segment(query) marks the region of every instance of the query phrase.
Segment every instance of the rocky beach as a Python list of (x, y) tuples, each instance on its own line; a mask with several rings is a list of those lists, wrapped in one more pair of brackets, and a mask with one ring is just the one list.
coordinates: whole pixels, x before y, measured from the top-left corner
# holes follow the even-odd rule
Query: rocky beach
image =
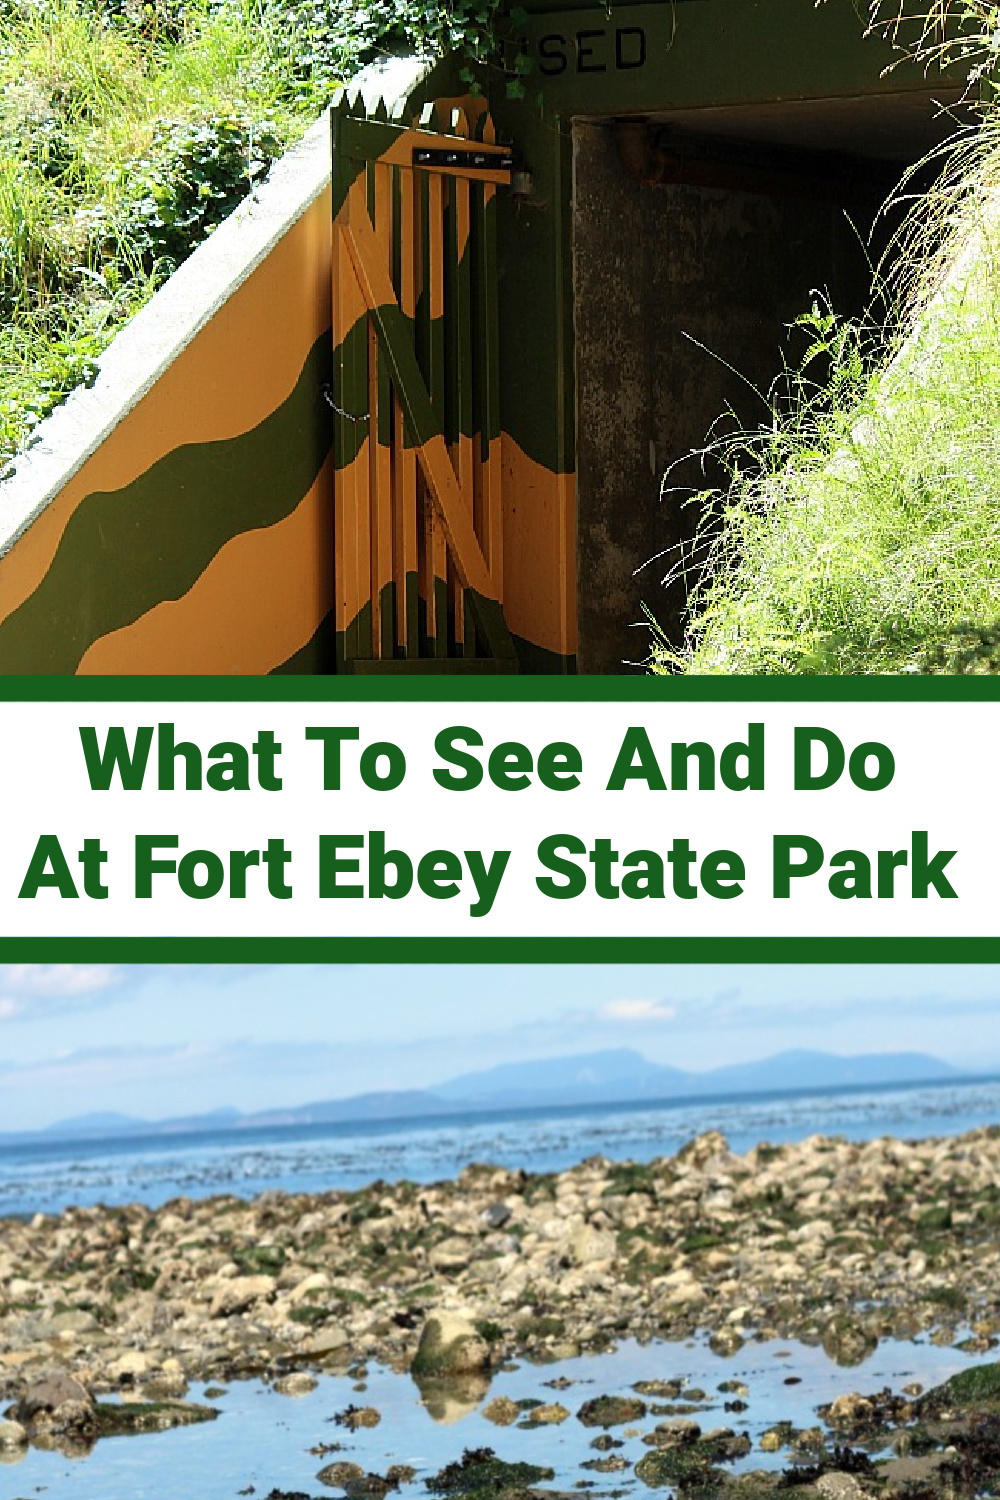
[[(477, 1409), (498, 1430), (582, 1424), (595, 1448), (584, 1469), (678, 1491), (796, 1487), (839, 1500), (867, 1492), (918, 1495), (990, 1492), (1000, 1477), (1000, 1381), (989, 1360), (1000, 1333), (1000, 1131), (989, 1128), (945, 1139), (853, 1142), (821, 1136), (735, 1155), (716, 1131), (701, 1135), (675, 1155), (641, 1165), (591, 1158), (560, 1174), (527, 1174), (472, 1164), (453, 1181), (424, 1185), (376, 1182), (361, 1191), (174, 1200), (162, 1207), (87, 1208), (0, 1222), (0, 1447), (13, 1459), (32, 1445), (84, 1451), (100, 1438), (213, 1420), (211, 1390), (251, 1376), (288, 1395), (308, 1392), (326, 1372), (350, 1373), (362, 1388), (368, 1364), (413, 1374), (427, 1406), (442, 1415)], [(805, 1425), (777, 1420), (753, 1442), (739, 1424), (747, 1390), (698, 1390), (676, 1372), (624, 1395), (575, 1394), (545, 1377), (552, 1365), (634, 1340), (644, 1344), (702, 1336), (720, 1360), (778, 1339), (820, 1349), (844, 1372), (841, 1392)], [(885, 1341), (919, 1338), (980, 1362), (935, 1389), (865, 1390), (851, 1374)], [(457, 1429), (452, 1472), (421, 1477), (418, 1492), (503, 1495), (544, 1489), (545, 1466), (504, 1463), (486, 1448), (464, 1451)], [(413, 1474), (369, 1472), (347, 1459), (323, 1467), (318, 1489), (377, 1494), (413, 1482)], [(490, 1393), (490, 1378), (519, 1360), (537, 1367), (539, 1393), (519, 1404)], [(360, 1396), (341, 1415), (338, 1433), (379, 1425), (380, 1413)], [(642, 1445), (636, 1461), (619, 1453), (625, 1432)]]

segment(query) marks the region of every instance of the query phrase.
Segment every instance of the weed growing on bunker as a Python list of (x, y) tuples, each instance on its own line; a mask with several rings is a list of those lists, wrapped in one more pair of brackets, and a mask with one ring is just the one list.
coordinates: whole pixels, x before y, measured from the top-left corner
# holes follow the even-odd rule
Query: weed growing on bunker
[[(872, 301), (880, 315), (850, 324), (817, 300), (796, 326), (810, 337), (804, 357), (761, 397), (765, 419), (752, 431), (721, 419), (702, 452), (722, 468), (723, 483), (689, 498), (702, 515), (695, 539), (670, 557), (666, 581), (685, 579), (689, 620), (682, 644), (667, 642), (653, 623), (652, 670), (696, 673), (797, 673), (996, 672), (1000, 666), (997, 638), (1000, 619), (1000, 484), (996, 440), (1000, 407), (1000, 113), (988, 100), (975, 128), (952, 139), (937, 158), (940, 174), (931, 190), (919, 194), (877, 274)], [(971, 9), (983, 26), (978, 46), (942, 40), (928, 21), (920, 43), (927, 58), (970, 60), (978, 87), (985, 56), (995, 55), (997, 11), (977, 4)], [(898, 190), (905, 197), (919, 169), (915, 167)]]

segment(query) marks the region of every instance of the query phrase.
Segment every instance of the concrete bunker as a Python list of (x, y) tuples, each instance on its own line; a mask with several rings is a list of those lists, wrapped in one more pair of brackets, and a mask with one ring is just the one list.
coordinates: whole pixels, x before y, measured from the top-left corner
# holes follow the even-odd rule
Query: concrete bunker
[[(683, 604), (644, 563), (691, 532), (694, 511), (660, 495), (661, 475), (693, 448), (728, 405), (748, 424), (759, 416), (750, 386), (766, 390), (781, 367), (786, 327), (822, 288), (840, 312), (860, 312), (870, 283), (863, 242), (880, 202), (904, 169), (954, 130), (959, 84), (906, 63), (886, 39), (870, 35), (850, 0), (645, 0), (623, 5), (528, 0), (515, 49), (529, 64), (518, 98), (496, 67), (483, 67), (471, 94), (468, 58), (389, 60), (355, 81), (335, 107), (332, 183), (326, 120), (278, 167), (259, 197), (219, 228), (111, 347), (99, 380), (49, 419), (5, 488), (0, 543), (0, 664), (6, 672), (619, 672), (647, 655), (643, 601), (676, 639)], [(701, 483), (681, 465), (674, 482)], [(232, 384), (234, 348), (244, 376)]]
[[(396, 121), (436, 120), (508, 147), (512, 171), (495, 193), (498, 427), (502, 474), (502, 580), (495, 593), (511, 645), (499, 671), (615, 673), (646, 660), (651, 645), (642, 607), (647, 602), (671, 641), (682, 639), (684, 586), (664, 590), (654, 559), (692, 535), (698, 514), (675, 490), (706, 488), (719, 476), (686, 455), (703, 445), (711, 425), (729, 410), (739, 425), (753, 427), (767, 412), (761, 397), (798, 353), (788, 330), (818, 295), (840, 314), (858, 317), (868, 304), (873, 266), (898, 225), (879, 211), (902, 175), (955, 132), (962, 86), (942, 73), (931, 80), (906, 55), (907, 37), (872, 34), (850, 0), (647, 0), (621, 5), (529, 0), (514, 47), (524, 84), (510, 91), (495, 67), (479, 68), (479, 95), (468, 96), (469, 71), (454, 57), (430, 70), (389, 114)], [(354, 647), (348, 610), (343, 669), (368, 672), (393, 668), (375, 649)], [(449, 643), (433, 670), (459, 670)], [(661, 481), (668, 472), (674, 491), (661, 501)], [(469, 155), (454, 139), (455, 160)]]
[(698, 506), (684, 503), (685, 493), (719, 482), (721, 471), (710, 459), (692, 456), (718, 421), (752, 428), (767, 418), (766, 397), (785, 364), (801, 357), (807, 334), (791, 327), (817, 298), (844, 316), (861, 317), (869, 307), (872, 275), (900, 219), (879, 211), (901, 176), (955, 128), (940, 112), (941, 94), (918, 90), (903, 94), (668, 110), (643, 117), (573, 120), (573, 258), (576, 404), (579, 666), (585, 672), (615, 672), (649, 652), (641, 605), (646, 601), (672, 641), (683, 636), (684, 584), (660, 582), (698, 522)]

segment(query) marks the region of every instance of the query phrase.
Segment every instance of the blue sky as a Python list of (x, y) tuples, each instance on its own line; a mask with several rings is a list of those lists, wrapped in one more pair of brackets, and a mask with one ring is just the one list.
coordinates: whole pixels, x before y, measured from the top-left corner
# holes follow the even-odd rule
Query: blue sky
[(760, 1057), (792, 1046), (840, 1052), (921, 1050), (980, 1072), (1000, 1067), (1000, 968), (985, 966), (706, 966), (615, 965), (501, 966), (140, 966), (82, 965), (0, 966), (0, 1130), (30, 1129), (85, 1112), (112, 1110), (154, 1119), (232, 1105), (247, 1110), (342, 1096), (372, 1089), (421, 1087), (496, 1062), (630, 1045), (656, 1061), (695, 1070)]

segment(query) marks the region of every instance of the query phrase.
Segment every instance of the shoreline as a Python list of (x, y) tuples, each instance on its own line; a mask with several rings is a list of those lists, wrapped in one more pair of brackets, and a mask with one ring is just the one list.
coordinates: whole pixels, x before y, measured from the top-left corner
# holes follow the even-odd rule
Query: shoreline
[(13, 1400), (42, 1369), (63, 1369), (97, 1392), (144, 1389), (167, 1396), (183, 1394), (188, 1381), (344, 1368), (353, 1360), (375, 1360), (397, 1370), (411, 1369), (429, 1323), (442, 1317), (465, 1323), (465, 1371), (494, 1369), (512, 1356), (552, 1360), (607, 1347), (618, 1337), (674, 1339), (703, 1332), (721, 1352), (737, 1351), (746, 1336), (818, 1342), (839, 1365), (855, 1365), (883, 1339), (928, 1336), (982, 1354), (995, 1347), (1000, 1329), (1000, 1252), (994, 1240), (1000, 1217), (1000, 1131), (990, 1126), (961, 1136), (914, 1142), (885, 1137), (862, 1144), (822, 1136), (734, 1156), (716, 1131), (698, 1137), (676, 1155), (639, 1165), (592, 1158), (559, 1174), (526, 1174), (472, 1164), (451, 1181), (428, 1185), (375, 1183), (360, 1191), (173, 1200), (156, 1211), (142, 1207), (69, 1209), (59, 1215), (0, 1221), (0, 1390)]

